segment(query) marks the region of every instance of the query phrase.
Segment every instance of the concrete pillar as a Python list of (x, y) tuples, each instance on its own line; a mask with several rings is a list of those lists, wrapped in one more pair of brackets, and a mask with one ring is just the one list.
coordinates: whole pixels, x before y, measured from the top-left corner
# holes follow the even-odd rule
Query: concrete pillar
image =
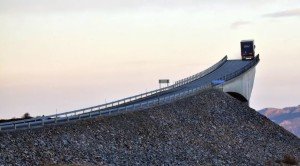
[(245, 97), (248, 101), (248, 103), (249, 103), (253, 87), (255, 75), (256, 70), (254, 65), (254, 67), (249, 70), (243, 74), (233, 79), (226, 82), (222, 85), (219, 86), (222, 86), (224, 92), (234, 92), (239, 94)]

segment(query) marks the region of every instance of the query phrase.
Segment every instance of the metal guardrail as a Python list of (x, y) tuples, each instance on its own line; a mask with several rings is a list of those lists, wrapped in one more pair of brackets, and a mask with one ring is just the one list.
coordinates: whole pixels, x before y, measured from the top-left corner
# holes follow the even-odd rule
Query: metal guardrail
[[(162, 97), (157, 97), (151, 100), (149, 100), (135, 104), (130, 104), (126, 106), (121, 106), (121, 105), (147, 97), (173, 88), (175, 84), (168, 87), (163, 88), (152, 91), (138, 95), (126, 98), (105, 104), (100, 105), (86, 108), (68, 112), (34, 118), (29, 119), (10, 122), (0, 123), (0, 131), (8, 130), (27, 129), (36, 127), (40, 127), (45, 125), (66, 122), (83, 119), (90, 118), (98, 116), (102, 116), (109, 115), (125, 111), (131, 110), (133, 111), (138, 109), (151, 107), (168, 102), (171, 102), (179, 98), (182, 98), (186, 96), (191, 95), (201, 90), (212, 87), (211, 83), (203, 86), (187, 90), (182, 92), (176, 93)], [(252, 67), (256, 65), (259, 61), (259, 55), (257, 55), (254, 60), (241, 69), (233, 73), (227, 74), (219, 79), (227, 81), (240, 75)], [(218, 63), (222, 63), (227, 56)], [(189, 81), (193, 80), (193, 78), (190, 78)]]
[(253, 66), (257, 65), (260, 60), (259, 55), (259, 54), (252, 60), (251, 61), (251, 62), (239, 70), (235, 71), (236, 72), (231, 73), (219, 78), (219, 79), (216, 80), (224, 80), (225, 82), (237, 77), (242, 74), (246, 71), (253, 67)]
[(174, 85), (178, 85), (179, 86), (189, 83), (202, 77), (210, 73), (222, 65), (226, 62), (228, 58), (227, 55), (218, 62), (214, 65), (203, 71), (186, 78), (176, 81)]
[(203, 86), (191, 89), (181, 92), (162, 97), (158, 97), (151, 100), (147, 100), (147, 101), (135, 104), (128, 105), (126, 106), (107, 109), (101, 110), (94, 110), (96, 111), (81, 114), (68, 116), (68, 114), (61, 114), (66, 116), (56, 116), (54, 117), (50, 116), (46, 116), (42, 118), (27, 122), (19, 123), (15, 123), (3, 126), (0, 126), (0, 131), (6, 131), (22, 129), (27, 129), (41, 127), (46, 125), (62, 123), (66, 123), (66, 122), (78, 120), (92, 118), (100, 116), (105, 116), (115, 114), (122, 112), (122, 113), (128, 111), (135, 111), (141, 109), (149, 108), (155, 106), (164, 104), (172, 102), (178, 99), (180, 99), (194, 94), (200, 91), (211, 87), (211, 86), (212, 85), (208, 84)]
[(92, 111), (106, 109), (118, 106), (122, 104), (123, 104), (138, 100), (165, 91), (181, 86), (201, 77), (211, 72), (217, 68), (221, 65), (227, 60), (227, 56), (223, 58), (218, 62), (214, 65), (204, 71), (199, 73), (195, 75), (182, 80), (183, 81), (178, 81), (174, 84), (167, 87), (162, 88), (151, 91), (137, 95), (125, 98), (115, 101), (91, 107), (76, 110), (72, 111), (55, 114), (46, 116), (27, 119), (8, 122), (0, 123), (0, 132), (3, 125), (4, 126), (18, 124), (22, 124), (32, 122), (41, 121), (46, 118), (47, 119), (58, 118), (56, 117), (64, 116), (69, 117), (67, 116), (82, 114), (89, 112), (94, 112)]

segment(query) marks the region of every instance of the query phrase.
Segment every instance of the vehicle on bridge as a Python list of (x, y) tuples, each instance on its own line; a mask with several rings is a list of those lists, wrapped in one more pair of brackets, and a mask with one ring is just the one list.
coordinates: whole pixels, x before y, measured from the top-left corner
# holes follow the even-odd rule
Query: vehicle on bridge
[[(138, 111), (147, 108), (149, 108), (164, 104), (171, 103), (177, 100), (196, 94), (203, 90), (211, 88), (217, 88), (237, 99), (243, 102), (249, 102), (254, 82), (255, 72), (255, 66), (260, 62), (259, 55), (254, 56), (254, 41), (241, 41), (242, 51), (242, 57), (243, 55), (243, 47), (246, 53), (244, 56), (246, 60), (228, 60), (228, 57), (226, 56), (212, 66), (200, 72), (180, 80), (171, 85), (143, 93), (107, 103), (66, 112), (26, 119), (4, 122), (0, 123), (0, 132), (5, 131), (19, 130), (35, 128), (62, 123), (68, 123), (68, 122), (98, 117), (101, 116), (109, 116), (130, 111)], [(161, 83), (169, 83), (169, 79), (163, 79), (158, 82)]]
[(254, 59), (255, 55), (255, 49), (254, 40), (242, 40), (241, 43), (241, 52), (242, 60)]

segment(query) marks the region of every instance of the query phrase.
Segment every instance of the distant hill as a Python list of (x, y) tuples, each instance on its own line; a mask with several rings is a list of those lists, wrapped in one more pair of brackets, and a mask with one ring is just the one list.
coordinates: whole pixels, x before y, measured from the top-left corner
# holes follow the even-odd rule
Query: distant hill
[(287, 107), (282, 109), (274, 108), (266, 108), (259, 111), (259, 113), (263, 114), (264, 115), (276, 123), (293, 133), (299, 137), (300, 137), (300, 104), (299, 106), (291, 107)]
[(93, 119), (83, 120), (65, 124), (48, 126), (41, 128), (11, 132), (0, 132), (0, 165), (260, 165), (279, 165), (283, 163), (297, 165), (300, 158), (300, 139), (294, 135), (241, 102), (218, 90), (210, 89), (188, 97), (175, 101), (171, 103), (137, 111), (129, 112), (113, 116), (99, 117)]

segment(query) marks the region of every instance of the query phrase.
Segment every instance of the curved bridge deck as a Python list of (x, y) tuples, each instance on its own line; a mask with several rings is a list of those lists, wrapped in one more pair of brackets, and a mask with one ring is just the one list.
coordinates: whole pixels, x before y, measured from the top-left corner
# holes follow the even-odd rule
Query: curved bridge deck
[(227, 56), (210, 68), (202, 72), (182, 80), (178, 81), (174, 84), (168, 87), (149, 92), (102, 105), (91, 107), (73, 111), (58, 114), (18, 121), (2, 123), (0, 125), (0, 131), (21, 129), (25, 129), (37, 127), (41, 127), (45, 125), (72, 121), (81, 119), (92, 118), (92, 117), (108, 115), (129, 110), (136, 110), (151, 107), (156, 105), (174, 101), (175, 100), (192, 94), (200, 90), (207, 88), (212, 87), (211, 82), (214, 80), (219, 80), (228, 81), (241, 75), (247, 71), (251, 68), (255, 67), (259, 60), (259, 56), (252, 60), (227, 60)]

